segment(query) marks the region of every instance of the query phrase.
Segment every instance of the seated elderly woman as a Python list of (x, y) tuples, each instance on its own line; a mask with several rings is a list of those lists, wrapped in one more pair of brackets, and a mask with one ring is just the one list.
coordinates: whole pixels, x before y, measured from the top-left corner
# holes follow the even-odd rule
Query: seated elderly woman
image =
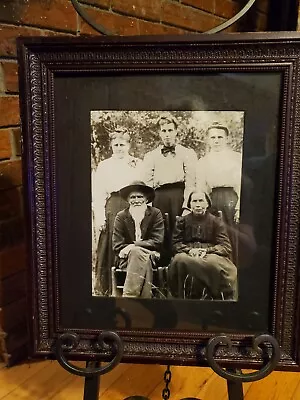
[(199, 192), (192, 192), (189, 198), (188, 205), (191, 209), (191, 213), (185, 216), (178, 218), (173, 236), (173, 250), (175, 255), (172, 260), (168, 271), (170, 289), (174, 297), (185, 298), (184, 288), (186, 277), (189, 275), (199, 281), (209, 294), (209, 298), (214, 299), (220, 299), (235, 300), (235, 290), (237, 274), (236, 266), (231, 262), (231, 245), (227, 234), (225, 225), (220, 218), (216, 217), (209, 213), (208, 209), (211, 205), (209, 197), (205, 193)]
[(127, 208), (117, 214), (114, 224), (112, 242), (113, 240), (113, 249), (117, 257), (117, 261), (118, 267), (126, 269), (126, 276), (123, 291), (123, 297), (135, 297), (152, 298), (152, 265), (151, 258), (156, 255), (161, 249), (164, 237), (164, 221), (160, 210), (146, 204), (153, 201), (154, 195), (154, 189), (148, 186), (144, 182), (136, 181), (130, 185), (123, 187), (120, 191), (121, 197), (127, 201), (129, 205)]

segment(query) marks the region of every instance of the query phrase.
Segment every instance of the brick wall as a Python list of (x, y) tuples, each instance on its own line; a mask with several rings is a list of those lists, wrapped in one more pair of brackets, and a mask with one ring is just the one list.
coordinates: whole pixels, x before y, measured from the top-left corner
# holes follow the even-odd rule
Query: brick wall
[[(0, 5), (0, 192), (0, 352), (8, 364), (25, 355), (27, 338), (26, 329), (25, 250), (23, 233), (22, 186), (18, 91), (18, 79), (16, 55), (16, 37), (21, 35), (32, 36), (66, 35), (81, 35), (98, 34), (78, 16), (69, 0), (1, 0)], [(82, 0), (82, 6), (96, 22), (100, 23), (115, 34), (121, 35), (182, 34), (186, 32), (202, 32), (216, 26), (237, 13), (245, 2), (241, 0)], [(267, 23), (268, 0), (258, 0), (256, 6), (240, 25), (235, 24), (228, 30), (264, 30)]]

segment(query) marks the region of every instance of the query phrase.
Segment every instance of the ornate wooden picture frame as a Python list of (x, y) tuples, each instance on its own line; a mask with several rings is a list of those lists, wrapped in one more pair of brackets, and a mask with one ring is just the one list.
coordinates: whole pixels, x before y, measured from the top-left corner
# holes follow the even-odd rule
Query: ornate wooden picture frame
[[(281, 352), (278, 368), (299, 370), (299, 328), (300, 316), (299, 257), (300, 139), (299, 134), (300, 88), (300, 35), (295, 33), (256, 33), (151, 37), (55, 38), (21, 38), (18, 43), (23, 147), (24, 180), (30, 267), (29, 271), (31, 338), (32, 356), (55, 357), (55, 346), (62, 337), (72, 341), (64, 347), (72, 359), (108, 360), (113, 352), (112, 348), (99, 344), (99, 335), (114, 339), (113, 331), (120, 337), (124, 346), (123, 362), (142, 362), (193, 365), (207, 365), (208, 352), (212, 352), (215, 363), (227, 366), (259, 368), (265, 357), (255, 347), (271, 335), (280, 344)], [(143, 297), (94, 295), (93, 290), (93, 220), (93, 167), (96, 171), (98, 163), (110, 157), (109, 136), (121, 124), (130, 140), (130, 157), (142, 159), (159, 144), (159, 133), (154, 122), (165, 112), (179, 120), (181, 144), (200, 159), (204, 154), (206, 136), (210, 123), (230, 124), (231, 148), (242, 157), (238, 222), (221, 221), (229, 234), (233, 232), (238, 244), (238, 253), (234, 262), (237, 272), (237, 294), (235, 298), (214, 298), (192, 294), (192, 286), (181, 299), (171, 291), (164, 296)], [(175, 256), (172, 252), (170, 259), (156, 271), (164, 285), (169, 284)], [(275, 344), (271, 340), (263, 348), (271, 354)], [(225, 168), (233, 160), (216, 157)], [(113, 170), (107, 169), (107, 180), (113, 179)], [(209, 171), (217, 171), (217, 160)], [(191, 272), (192, 283), (198, 277)], [(216, 338), (206, 350), (210, 338)], [(104, 183), (98, 183), (97, 190), (103, 188)], [(158, 192), (159, 183), (151, 189)], [(225, 182), (220, 187), (234, 186)], [(184, 206), (194, 213), (189, 203)], [(209, 189), (211, 197), (214, 184)]]

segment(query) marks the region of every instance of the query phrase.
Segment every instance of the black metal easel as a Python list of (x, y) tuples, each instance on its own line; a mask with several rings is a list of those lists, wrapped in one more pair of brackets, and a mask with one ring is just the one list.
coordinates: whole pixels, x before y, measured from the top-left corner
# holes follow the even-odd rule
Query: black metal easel
[[(119, 364), (123, 355), (124, 347), (120, 336), (114, 332), (108, 331), (98, 335), (97, 345), (101, 348), (106, 350), (111, 349), (114, 358), (106, 365), (102, 367), (99, 361), (88, 361), (85, 368), (80, 368), (73, 365), (68, 361), (65, 355), (79, 344), (80, 338), (77, 334), (69, 333), (64, 334), (59, 337), (56, 343), (56, 354), (57, 360), (64, 369), (71, 373), (85, 378), (84, 393), (83, 400), (98, 400), (99, 396), (100, 380), (100, 376), (109, 372)], [(228, 400), (244, 400), (242, 382), (253, 382), (264, 378), (274, 370), (280, 358), (280, 348), (275, 338), (269, 335), (265, 334), (255, 338), (253, 344), (253, 349), (257, 352), (263, 352), (262, 345), (268, 342), (269, 346), (265, 347), (264, 359), (267, 359), (262, 368), (258, 371), (252, 373), (244, 374), (239, 370), (235, 369), (224, 369), (220, 366), (215, 358), (215, 350), (217, 346), (222, 345), (232, 346), (231, 340), (225, 335), (213, 337), (208, 342), (206, 348), (206, 356), (209, 366), (220, 376), (227, 380), (228, 396)], [(208, 34), (217, 33), (227, 28), (244, 16), (253, 5), (256, 0), (248, 0), (247, 4), (232, 18), (218, 26), (204, 33)], [(105, 35), (114, 35), (108, 30), (104, 26), (95, 23), (81, 7), (78, 0), (71, 0), (72, 4), (79, 15), (91, 26), (97, 31)], [(170, 392), (169, 385), (171, 381), (171, 373), (170, 366), (167, 366), (164, 376), (165, 386), (162, 391), (162, 399), (166, 400), (170, 399)], [(141, 396), (129, 396), (126, 400), (150, 400), (145, 397)], [(201, 400), (190, 397), (181, 400)], [(272, 349), (271, 356), (269, 356), (270, 347)]]
[[(257, 352), (262, 354), (263, 359), (267, 360), (261, 369), (251, 373), (243, 374), (240, 370), (234, 369), (223, 369), (215, 358), (215, 351), (218, 346), (225, 345), (230, 348), (232, 344), (230, 339), (225, 335), (217, 336), (209, 340), (206, 347), (206, 356), (209, 366), (220, 376), (227, 380), (228, 400), (244, 400), (242, 383), (256, 381), (262, 379), (271, 373), (275, 369), (280, 357), (280, 348), (278, 343), (274, 337), (268, 334), (264, 334), (256, 337), (253, 342), (253, 349)], [(114, 332), (107, 331), (99, 335), (97, 342), (98, 347), (106, 350), (111, 349), (113, 354), (113, 359), (106, 365), (102, 367), (98, 361), (88, 361), (85, 368), (80, 368), (73, 365), (68, 361), (65, 355), (79, 344), (80, 338), (77, 334), (67, 333), (60, 336), (56, 344), (56, 354), (57, 360), (62, 367), (71, 373), (85, 378), (84, 395), (83, 400), (98, 400), (99, 396), (100, 376), (110, 371), (118, 365), (122, 358), (124, 348), (120, 336)], [(170, 392), (169, 385), (171, 381), (171, 375), (170, 366), (168, 366), (164, 375), (165, 386), (162, 391), (162, 400), (170, 400)], [(132, 396), (123, 400), (150, 400), (141, 396)], [(182, 400), (201, 400), (190, 397)], [(264, 347), (265, 343), (269, 345)]]

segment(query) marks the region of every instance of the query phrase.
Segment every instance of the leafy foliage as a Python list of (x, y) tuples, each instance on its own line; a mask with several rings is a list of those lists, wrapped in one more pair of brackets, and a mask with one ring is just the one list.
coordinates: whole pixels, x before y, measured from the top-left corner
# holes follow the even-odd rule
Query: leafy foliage
[[(127, 127), (130, 137), (130, 151), (131, 155), (142, 159), (147, 152), (157, 147), (160, 143), (159, 129), (157, 125), (157, 121), (162, 112), (160, 111), (91, 111), (91, 122), (92, 132), (91, 139), (92, 169), (96, 168), (99, 162), (111, 156), (111, 152), (109, 134), (117, 127)], [(214, 122), (218, 122), (227, 126), (230, 132), (230, 145), (236, 151), (242, 152), (244, 124), (244, 113), (236, 111), (173, 111), (169, 112), (178, 120), (178, 140), (183, 145), (196, 151), (198, 158), (203, 157), (207, 151), (206, 139), (207, 133), (207, 128)]]

